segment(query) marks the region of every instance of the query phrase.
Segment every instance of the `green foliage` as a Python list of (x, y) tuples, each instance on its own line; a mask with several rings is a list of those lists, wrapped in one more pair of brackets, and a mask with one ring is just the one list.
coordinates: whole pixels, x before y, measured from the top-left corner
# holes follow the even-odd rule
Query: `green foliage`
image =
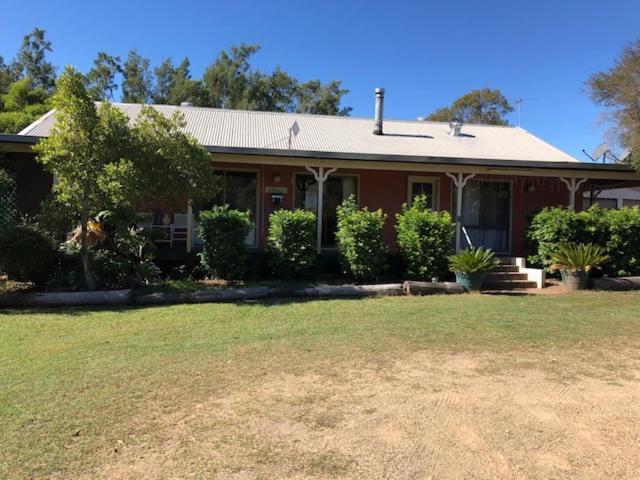
[(157, 104), (166, 104), (179, 105), (183, 102), (190, 102), (196, 106), (209, 106), (208, 99), (208, 94), (203, 82), (191, 79), (190, 68), (190, 62), (188, 58), (184, 58), (179, 66), (174, 67), (170, 59), (165, 59), (159, 66), (154, 69), (155, 79), (156, 79), (152, 94), (152, 101)]
[(41, 87), (35, 88), (32, 81), (27, 78), (16, 81), (10, 84), (6, 93), (0, 96), (0, 132), (16, 133), (30, 124), (50, 109), (50, 102), (46, 92)]
[(477, 247), (479, 248), (462, 250), (450, 257), (450, 271), (457, 273), (481, 273), (490, 270), (498, 265), (499, 261), (491, 249), (486, 249), (482, 247)]
[(609, 70), (593, 74), (586, 83), (591, 95), (592, 100), (608, 109), (608, 119), (614, 127), (612, 132), (617, 138), (619, 144), (632, 152), (629, 159), (639, 171), (640, 169), (640, 113), (640, 104), (638, 100), (640, 96), (640, 48), (640, 38), (626, 46), (613, 65)]
[(12, 177), (4, 170), (0, 168), (0, 229), (12, 225), (16, 218), (15, 189), (15, 183)]
[(427, 120), (432, 121), (450, 122), (455, 120), (467, 123), (498, 125), (508, 125), (508, 120), (504, 117), (513, 111), (513, 108), (500, 90), (483, 89), (473, 90), (467, 93), (453, 102), (451, 106), (438, 109), (427, 117)]
[(610, 275), (622, 276), (640, 273), (640, 242), (636, 239), (640, 238), (640, 211), (639, 207), (619, 209), (604, 209), (594, 206), (580, 213), (565, 208), (545, 208), (534, 217), (529, 227), (527, 235), (531, 243), (529, 261), (550, 271), (554, 260), (554, 256), (560, 245), (565, 242), (584, 243), (593, 243), (602, 247), (609, 253), (609, 258), (602, 266), (603, 270)]
[(553, 262), (553, 256), (557, 250), (560, 243), (568, 241), (580, 242), (587, 238), (587, 234), (584, 221), (576, 212), (570, 209), (561, 207), (546, 207), (534, 216), (527, 230), (527, 236), (530, 242), (531, 255), (527, 259), (535, 265), (548, 270)]
[(253, 68), (250, 63), (250, 58), (261, 49), (258, 45), (242, 44), (231, 48), (230, 52), (222, 51), (213, 64), (208, 67), (203, 76), (203, 81), (208, 94), (208, 105), (220, 108), (294, 112), (334, 115), (349, 115), (351, 108), (340, 106), (342, 98), (349, 91), (340, 87), (342, 82), (334, 81), (323, 84), (317, 79), (302, 83), (279, 68), (269, 75)]
[(453, 252), (453, 244), (455, 233), (455, 226), (449, 213), (433, 211), (427, 207), (426, 197), (422, 195), (415, 198), (411, 207), (404, 204), (401, 213), (396, 215), (397, 241), (406, 266), (406, 272), (409, 277), (418, 279), (429, 280), (433, 277), (446, 275), (448, 268), (448, 258)]
[(552, 270), (575, 271), (589, 272), (594, 268), (598, 268), (608, 260), (608, 255), (606, 255), (604, 247), (591, 243), (583, 244), (585, 243), (564, 242), (559, 245), (553, 257), (553, 263), (551, 267)]
[(98, 100), (113, 99), (113, 93), (117, 88), (117, 84), (115, 78), (118, 73), (122, 73), (121, 59), (117, 56), (110, 55), (105, 52), (99, 52), (94, 62), (94, 66), (87, 74), (87, 79), (88, 91), (93, 99)]
[(27, 77), (33, 81), (35, 87), (41, 88), (47, 92), (51, 92), (55, 84), (55, 69), (53, 65), (45, 59), (48, 52), (52, 52), (51, 42), (45, 39), (46, 30), (35, 28), (32, 32), (24, 36), (22, 45), (17, 53), (14, 67), (20, 76)]
[(123, 79), (122, 84), (122, 101), (126, 103), (147, 103), (151, 94), (151, 76), (149, 70), (150, 60), (139, 55), (135, 49), (130, 51), (127, 58), (124, 63), (122, 70)]
[(251, 229), (250, 213), (232, 209), (226, 206), (215, 206), (212, 210), (200, 212), (199, 223), (199, 235), (204, 241), (203, 250), (199, 255), (210, 276), (229, 280), (242, 278), (245, 273), (247, 257), (246, 246), (246, 238)]
[(16, 225), (0, 229), (0, 272), (7, 274), (9, 278), (17, 281), (32, 282), (38, 286), (43, 285), (54, 271), (57, 257), (52, 240), (33, 227), (24, 225)]
[(375, 278), (382, 273), (386, 266), (387, 247), (384, 241), (384, 227), (387, 217), (381, 209), (370, 211), (366, 208), (358, 209), (354, 194), (349, 196), (337, 209), (337, 217), (338, 227), (336, 236), (342, 264), (346, 274), (358, 280), (366, 280)]
[(143, 194), (135, 199), (151, 198), (162, 199), (175, 206), (187, 199), (195, 201), (210, 199), (215, 195), (219, 185), (214, 174), (209, 152), (193, 138), (184, 133), (185, 121), (182, 112), (176, 112), (170, 117), (166, 117), (151, 107), (144, 107), (139, 114), (133, 131), (136, 155), (134, 165), (135, 192)]
[(305, 210), (287, 210), (281, 209), (270, 214), (267, 250), (270, 257), (270, 264), (275, 275), (284, 278), (298, 278), (308, 276), (315, 262), (316, 232), (316, 215), (312, 212)]

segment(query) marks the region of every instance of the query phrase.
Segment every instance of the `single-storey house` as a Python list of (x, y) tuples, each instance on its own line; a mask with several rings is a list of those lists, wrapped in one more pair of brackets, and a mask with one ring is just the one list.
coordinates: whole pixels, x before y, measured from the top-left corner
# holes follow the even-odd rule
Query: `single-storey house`
[[(484, 245), (505, 256), (524, 256), (526, 248), (525, 231), (531, 216), (546, 206), (562, 205), (582, 209), (583, 192), (593, 187), (599, 190), (639, 185), (640, 178), (631, 167), (624, 165), (583, 163), (520, 127), (384, 119), (383, 114), (384, 89), (375, 89), (375, 118), (359, 118), (305, 114), (244, 111), (194, 107), (187, 104), (179, 106), (155, 105), (156, 110), (168, 115), (179, 109), (185, 116), (187, 131), (211, 152), (211, 161), (224, 186), (218, 196), (209, 203), (223, 203), (251, 212), (254, 227), (246, 242), (257, 250), (265, 246), (269, 214), (277, 209), (306, 208), (318, 213), (317, 252), (331, 252), (335, 245), (336, 206), (351, 194), (355, 195), (360, 206), (383, 210), (389, 215), (384, 236), (393, 249), (395, 214), (417, 194), (425, 194), (432, 208), (451, 211), (457, 222), (456, 248)], [(31, 212), (51, 187), (52, 180), (33, 159), (31, 146), (50, 133), (56, 114), (51, 112), (16, 135), (0, 134), (0, 168), (8, 168), (18, 179), (18, 206), (24, 212)], [(166, 231), (166, 246), (173, 251), (190, 252), (198, 249), (198, 239), (194, 231), (200, 210), (211, 205), (185, 203), (184, 211), (174, 212), (159, 208), (149, 214), (149, 225)], [(115, 104), (133, 120), (142, 108), (140, 104)]]

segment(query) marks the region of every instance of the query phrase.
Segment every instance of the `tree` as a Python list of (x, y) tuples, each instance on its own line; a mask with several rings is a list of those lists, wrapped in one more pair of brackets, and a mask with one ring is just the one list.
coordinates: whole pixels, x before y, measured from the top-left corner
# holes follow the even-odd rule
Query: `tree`
[(34, 88), (33, 81), (29, 78), (24, 78), (9, 85), (7, 93), (0, 95), (0, 132), (17, 133), (45, 113), (50, 109), (49, 97), (42, 87)]
[(155, 81), (151, 97), (154, 104), (167, 104), (170, 91), (174, 83), (175, 70), (171, 58), (165, 58), (159, 66), (154, 69)]
[(51, 42), (45, 39), (46, 30), (35, 28), (32, 32), (24, 36), (22, 44), (16, 56), (15, 65), (15, 69), (21, 76), (25, 76), (31, 78), (35, 87), (41, 87), (47, 92), (51, 92), (55, 84), (55, 69), (51, 63), (46, 60), (46, 53), (52, 51)]
[(149, 59), (143, 57), (138, 54), (136, 50), (131, 50), (123, 66), (122, 101), (126, 103), (147, 103), (150, 97), (151, 91), (151, 77), (149, 71)]
[(74, 209), (81, 225), (81, 261), (86, 287), (92, 290), (96, 288), (96, 281), (89, 261), (88, 242), (88, 222), (91, 215), (112, 205), (116, 206), (129, 199), (133, 191), (131, 183), (133, 172), (132, 157), (132, 143), (127, 118), (121, 111), (105, 102), (97, 108), (86, 88), (84, 75), (68, 66), (59, 79), (53, 101), (56, 111), (56, 122), (49, 137), (38, 143), (34, 148), (38, 160), (58, 178), (53, 190), (57, 198)]
[(333, 115), (348, 115), (351, 111), (351, 107), (340, 107), (342, 97), (349, 92), (341, 87), (341, 82), (335, 80), (323, 85), (318, 79), (302, 83), (278, 67), (269, 75), (251, 67), (250, 58), (261, 48), (257, 45), (242, 44), (239, 46), (233, 46), (230, 52), (221, 52), (213, 64), (206, 69), (203, 80), (207, 91), (209, 106), (221, 108), (288, 112), (313, 113)]
[(13, 68), (9, 65), (5, 64), (4, 59), (0, 54), (0, 95), (6, 93), (10, 85), (16, 80), (15, 76), (15, 72)]
[(439, 121), (443, 122), (460, 121), (464, 123), (498, 125), (508, 125), (508, 120), (504, 117), (514, 110), (504, 95), (497, 89), (493, 90), (486, 88), (485, 89), (473, 90), (454, 101), (450, 107), (444, 107), (437, 110), (428, 116), (425, 120), (432, 121)]
[(214, 63), (206, 69), (203, 79), (208, 91), (210, 106), (219, 108), (238, 109), (246, 108), (249, 101), (247, 94), (250, 85), (251, 67), (249, 59), (252, 55), (259, 51), (260, 47), (256, 45), (241, 44), (240, 46), (232, 46), (230, 54), (224, 51), (220, 53)]
[(118, 88), (115, 79), (117, 74), (122, 73), (121, 59), (117, 56), (112, 56), (104, 52), (99, 52), (94, 62), (94, 66), (87, 74), (87, 80), (89, 92), (91, 96), (94, 100), (98, 100), (113, 99), (113, 92)]
[(297, 86), (295, 94), (297, 103), (296, 112), (303, 113), (348, 116), (353, 108), (349, 107), (340, 107), (341, 100), (343, 95), (347, 94), (349, 90), (341, 88), (341, 81), (332, 81), (324, 85), (318, 80), (312, 80)]
[(90, 262), (88, 247), (89, 219), (101, 210), (132, 207), (142, 201), (164, 199), (174, 204), (182, 200), (209, 198), (215, 193), (216, 183), (208, 152), (192, 138), (183, 133), (184, 119), (178, 112), (172, 118), (166, 118), (150, 107), (143, 108), (134, 127), (129, 127), (129, 119), (122, 111), (105, 101), (96, 107), (87, 90), (84, 76), (72, 67), (68, 67), (58, 81), (54, 102), (56, 109), (56, 122), (49, 137), (39, 142), (34, 148), (38, 160), (58, 178), (54, 190), (56, 200), (69, 207), (79, 221), (81, 229), (81, 261), (87, 288), (94, 289), (96, 285)]
[(608, 110), (606, 115), (613, 125), (612, 132), (620, 145), (631, 152), (629, 159), (640, 171), (640, 39), (627, 45), (609, 70), (595, 73), (587, 80), (586, 84), (593, 101), (603, 106)]
[(189, 59), (185, 57), (179, 66), (174, 69), (172, 83), (168, 93), (167, 104), (178, 105), (184, 102), (189, 102), (197, 106), (208, 106), (208, 96), (207, 91), (202, 81), (195, 80), (191, 79), (190, 68), (190, 63)]

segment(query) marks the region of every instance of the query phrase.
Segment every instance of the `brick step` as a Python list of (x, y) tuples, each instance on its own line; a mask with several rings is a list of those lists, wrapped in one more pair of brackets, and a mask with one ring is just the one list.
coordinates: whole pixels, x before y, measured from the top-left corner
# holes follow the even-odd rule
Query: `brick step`
[(525, 273), (506, 271), (508, 272), (497, 272), (493, 271), (486, 274), (485, 279), (486, 282), (501, 281), (526, 280), (528, 280), (528, 275)]
[(508, 272), (519, 272), (519, 267), (516, 265), (512, 265), (504, 264), (498, 266), (494, 268), (490, 271), (491, 273)]
[(522, 280), (509, 280), (505, 281), (484, 281), (482, 285), (482, 290), (506, 290), (521, 289), (536, 288), (537, 286), (536, 281)]

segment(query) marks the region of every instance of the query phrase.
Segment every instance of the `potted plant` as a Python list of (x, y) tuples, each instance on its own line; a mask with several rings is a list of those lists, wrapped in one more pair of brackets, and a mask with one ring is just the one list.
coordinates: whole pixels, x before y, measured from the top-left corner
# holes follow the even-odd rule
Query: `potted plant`
[(566, 290), (571, 291), (582, 290), (586, 288), (590, 273), (593, 268), (597, 268), (607, 261), (608, 257), (603, 247), (592, 243), (580, 244), (566, 242), (560, 244), (553, 258), (552, 270), (561, 272), (562, 280)]
[(465, 249), (450, 257), (450, 270), (455, 273), (456, 281), (467, 291), (479, 291), (487, 271), (498, 265), (499, 261), (492, 250), (479, 247), (476, 249)]

